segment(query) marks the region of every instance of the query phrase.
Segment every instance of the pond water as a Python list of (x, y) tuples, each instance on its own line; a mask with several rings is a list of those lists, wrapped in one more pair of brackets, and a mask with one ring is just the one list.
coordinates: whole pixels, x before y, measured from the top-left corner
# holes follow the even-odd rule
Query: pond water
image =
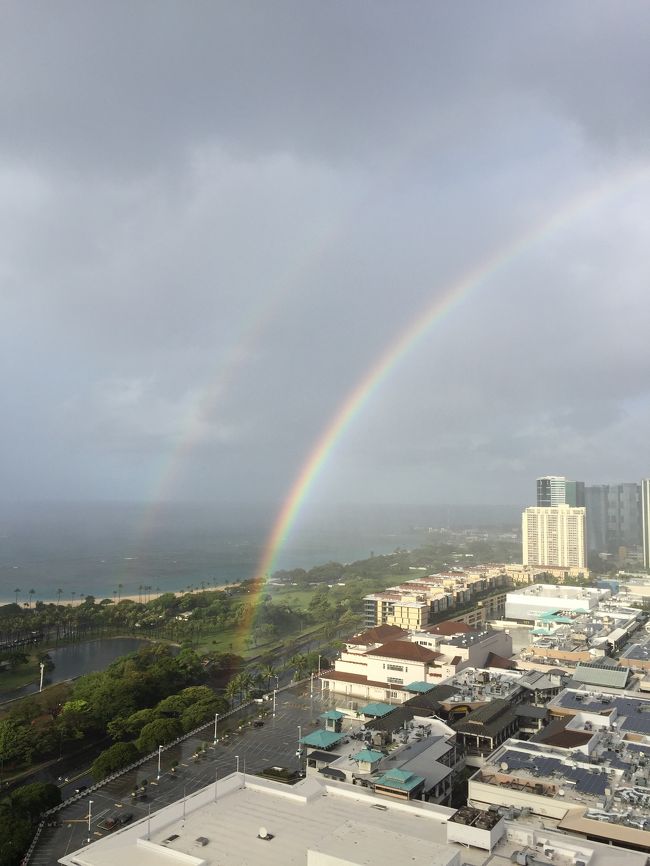
[[(45, 676), (45, 685), (61, 682), (87, 673), (103, 670), (120, 657), (135, 651), (148, 642), (141, 639), (121, 637), (87, 641), (50, 650), (49, 654), (56, 667)], [(38, 692), (39, 681), (39, 671), (37, 666), (34, 682), (23, 687), (0, 693), (0, 703), (15, 698)]]

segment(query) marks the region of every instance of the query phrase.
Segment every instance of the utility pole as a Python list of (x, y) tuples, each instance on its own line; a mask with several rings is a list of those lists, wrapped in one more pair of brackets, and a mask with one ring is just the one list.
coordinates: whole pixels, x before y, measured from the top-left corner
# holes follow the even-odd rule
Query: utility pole
[(88, 810), (88, 838), (87, 840), (89, 844), (91, 841), (91, 827), (92, 809), (93, 801), (89, 799)]
[(213, 744), (216, 745), (217, 743), (217, 733), (218, 713), (215, 713), (214, 722), (214, 735)]

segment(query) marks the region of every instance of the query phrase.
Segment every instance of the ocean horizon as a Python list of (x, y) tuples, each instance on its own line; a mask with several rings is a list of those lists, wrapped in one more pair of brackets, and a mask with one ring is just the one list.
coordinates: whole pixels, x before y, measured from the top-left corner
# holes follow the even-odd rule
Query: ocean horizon
[[(61, 588), (61, 599), (70, 600), (90, 595), (101, 598), (138, 595), (140, 586), (151, 586), (152, 592), (185, 591), (191, 587), (214, 586), (250, 579), (256, 572), (274, 517), (274, 510), (264, 506), (218, 506), (211, 503), (154, 504), (138, 503), (0, 503), (0, 602), (15, 601), (15, 589), (19, 589), (18, 602), (56, 599)], [(504, 524), (517, 513), (515, 507), (469, 509), (457, 506), (350, 506), (320, 510), (297, 524), (276, 557), (274, 569), (308, 568), (330, 561), (348, 562), (426, 543), (429, 527)]]

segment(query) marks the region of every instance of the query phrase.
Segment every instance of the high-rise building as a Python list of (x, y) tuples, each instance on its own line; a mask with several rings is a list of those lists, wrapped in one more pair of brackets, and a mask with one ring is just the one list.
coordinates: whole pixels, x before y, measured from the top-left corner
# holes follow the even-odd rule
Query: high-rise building
[(566, 504), (566, 489), (567, 479), (563, 476), (545, 476), (537, 479), (537, 507), (552, 507), (557, 505)]
[(587, 538), (589, 551), (602, 552), (608, 552), (608, 499), (609, 485), (603, 484), (589, 485), (585, 488), (585, 499), (587, 523)]
[(585, 507), (585, 483), (580, 481), (566, 481), (565, 486), (565, 504), (574, 507)]
[(642, 519), (642, 537), (643, 563), (645, 568), (650, 568), (650, 479), (643, 479), (641, 483)]
[(587, 510), (587, 537), (590, 551), (617, 553), (620, 548), (634, 549), (640, 547), (642, 539), (641, 488), (638, 483), (622, 483), (611, 485), (590, 485), (585, 488), (585, 503)]
[(572, 507), (565, 504), (549, 507), (530, 507), (524, 510), (522, 518), (523, 565), (532, 565), (570, 567), (584, 567), (586, 563), (586, 541), (585, 537), (586, 511), (585, 507)]

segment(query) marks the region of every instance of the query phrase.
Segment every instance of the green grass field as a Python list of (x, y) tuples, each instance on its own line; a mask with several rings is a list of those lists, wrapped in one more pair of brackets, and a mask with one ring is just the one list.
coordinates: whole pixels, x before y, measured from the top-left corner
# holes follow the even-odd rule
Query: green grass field
[(39, 663), (36, 654), (30, 654), (28, 662), (18, 666), (13, 670), (4, 670), (0, 672), (0, 691), (6, 691), (19, 688), (33, 682), (39, 681), (40, 673)]

